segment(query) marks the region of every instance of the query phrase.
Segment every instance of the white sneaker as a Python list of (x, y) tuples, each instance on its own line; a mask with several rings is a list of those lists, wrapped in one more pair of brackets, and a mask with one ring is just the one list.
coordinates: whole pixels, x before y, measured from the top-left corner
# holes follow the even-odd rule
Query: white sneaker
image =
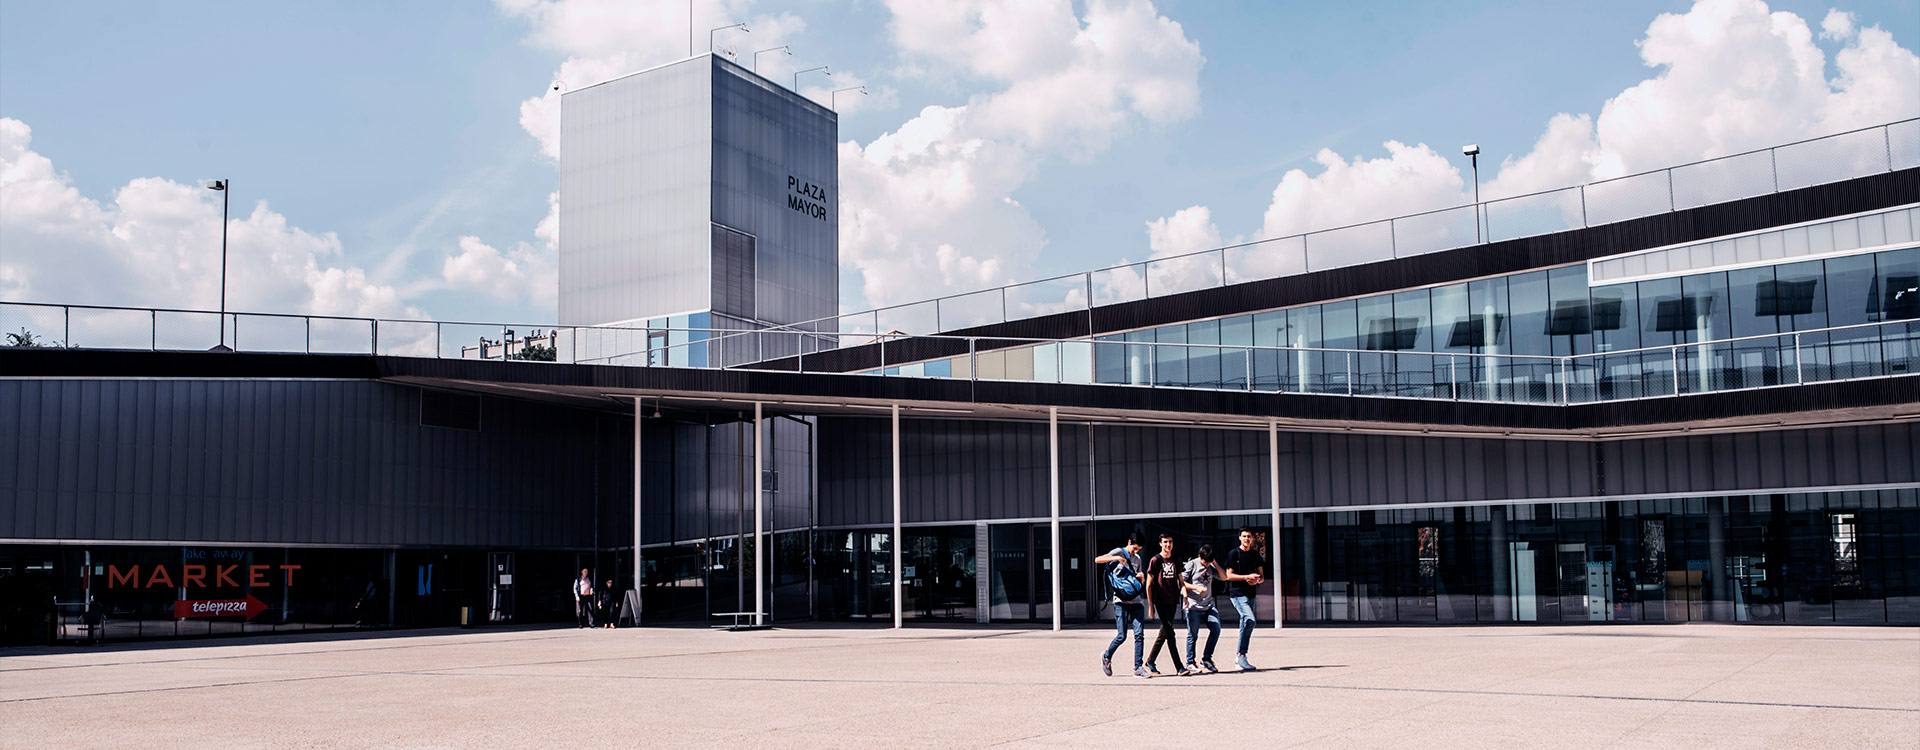
[(1242, 671), (1256, 671), (1256, 668), (1248, 662), (1246, 655), (1241, 654), (1237, 656), (1238, 667)]

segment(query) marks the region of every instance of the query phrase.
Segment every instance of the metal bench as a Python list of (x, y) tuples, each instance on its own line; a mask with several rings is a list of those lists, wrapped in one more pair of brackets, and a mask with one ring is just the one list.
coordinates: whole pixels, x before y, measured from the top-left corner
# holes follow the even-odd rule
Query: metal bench
[(773, 625), (769, 623), (759, 624), (741, 624), (741, 618), (766, 614), (759, 612), (748, 611), (741, 612), (712, 613), (711, 617), (731, 617), (734, 622), (730, 625), (710, 625), (711, 628), (721, 628), (734, 632), (771, 629)]

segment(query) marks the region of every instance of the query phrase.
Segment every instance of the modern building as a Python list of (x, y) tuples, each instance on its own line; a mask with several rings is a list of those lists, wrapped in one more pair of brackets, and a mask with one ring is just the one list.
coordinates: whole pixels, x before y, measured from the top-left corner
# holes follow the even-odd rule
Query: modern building
[[(1250, 526), (1274, 569), (1258, 600), (1267, 625), (1584, 622), (1920, 623), (1920, 119), (1652, 173), (828, 319), (741, 314), (714, 291), (651, 308), (640, 269), (610, 287), (565, 280), (554, 362), (469, 359), (421, 341), (472, 339), (429, 321), (309, 319), (278, 339), (259, 334), (227, 353), (158, 345), (161, 330), (197, 329), (183, 312), (5, 304), (0, 328), (31, 327), (68, 346), (0, 350), (0, 576), (9, 638), (81, 637), (80, 612), (99, 609), (111, 638), (393, 625), (568, 619), (568, 583), (582, 567), (639, 595), (642, 623), (703, 625), (747, 619), (1098, 625), (1112, 615), (1090, 559), (1134, 531), (1174, 533), (1183, 552)], [(720, 201), (718, 184), (690, 179), (676, 198), (615, 197), (563, 220), (563, 261), (657, 247), (567, 227), (614, 220), (623, 203)], [(616, 82), (640, 87), (662, 71), (694, 82), (653, 96), (695, 104), (726, 79), (831, 125), (831, 116), (704, 56)], [(703, 207), (675, 240), (712, 264), (722, 224), (766, 239), (778, 231)], [(199, 617), (181, 602), (248, 601), (253, 617)], [(687, 277), (745, 286), (742, 265), (686, 269)], [(563, 163), (563, 206), (575, 196), (596, 165)], [(736, 332), (704, 330), (680, 310), (746, 323)], [(600, 105), (586, 89), (567, 95), (569, 120)], [(241, 314), (233, 321), (254, 332), (281, 318)]]
[[(560, 196), (559, 315), (562, 326), (633, 325), (670, 330), (667, 363), (684, 364), (708, 331), (806, 325), (838, 314), (837, 117), (833, 111), (717, 55), (703, 55), (562, 93)], [(583, 340), (582, 347), (616, 353), (626, 346), (615, 338)]]

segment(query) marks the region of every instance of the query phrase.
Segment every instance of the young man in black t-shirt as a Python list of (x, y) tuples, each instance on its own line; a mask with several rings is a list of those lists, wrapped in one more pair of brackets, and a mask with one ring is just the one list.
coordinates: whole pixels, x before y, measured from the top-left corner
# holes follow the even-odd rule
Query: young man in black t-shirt
[(1254, 533), (1249, 527), (1241, 527), (1238, 532), (1239, 546), (1228, 552), (1223, 561), (1223, 577), (1230, 582), (1229, 600), (1240, 614), (1237, 659), (1239, 668), (1244, 671), (1251, 671), (1255, 669), (1248, 661), (1247, 655), (1256, 621), (1253, 599), (1257, 588), (1264, 580), (1264, 559), (1254, 548)]
[(1175, 621), (1181, 617), (1181, 564), (1173, 554), (1173, 536), (1164, 533), (1159, 536), (1159, 553), (1147, 563), (1147, 599), (1153, 615), (1159, 618), (1159, 630), (1146, 663), (1147, 670), (1158, 675), (1157, 660), (1163, 643), (1174, 662), (1175, 671), (1182, 676), (1190, 675), (1176, 645)]

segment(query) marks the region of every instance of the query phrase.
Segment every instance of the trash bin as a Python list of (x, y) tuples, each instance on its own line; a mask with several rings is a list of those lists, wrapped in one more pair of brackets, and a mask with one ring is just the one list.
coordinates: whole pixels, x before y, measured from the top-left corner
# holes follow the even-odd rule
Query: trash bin
[(464, 606), (459, 608), (459, 617), (460, 627), (464, 629), (472, 629), (474, 626), (471, 614), (471, 607)]

